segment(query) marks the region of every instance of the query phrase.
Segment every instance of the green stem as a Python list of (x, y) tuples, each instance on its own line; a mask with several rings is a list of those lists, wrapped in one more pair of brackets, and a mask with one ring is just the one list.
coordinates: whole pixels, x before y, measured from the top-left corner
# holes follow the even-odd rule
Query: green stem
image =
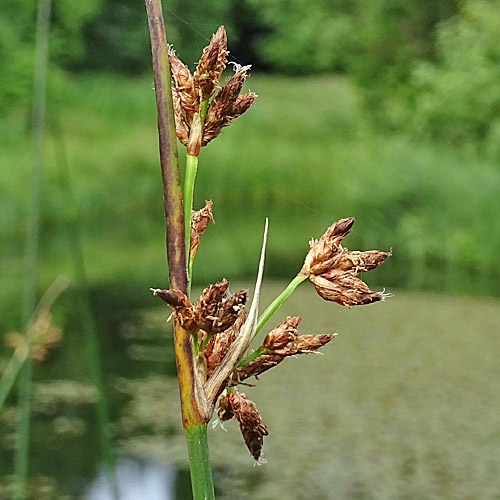
[(209, 102), (208, 98), (207, 100), (201, 102), (200, 113), (201, 118), (202, 122), (203, 123), (206, 117), (207, 112), (209, 103)]
[[(186, 248), (187, 264), (189, 264), (190, 235), (191, 231), (190, 222), (193, 203), (194, 187), (198, 164), (198, 156), (187, 154), (186, 159), (186, 167), (184, 179), (183, 194), (184, 225), (185, 233), (185, 244)], [(191, 274), (188, 275), (189, 289), (190, 293), (191, 281)]]
[(239, 369), (240, 368), (256, 358), (262, 354), (266, 353), (267, 349), (266, 348), (261, 346), (253, 352), (248, 355), (241, 360), (238, 365)]
[(260, 317), (257, 324), (256, 335), (276, 311), (288, 298), (297, 287), (301, 283), (309, 277), (306, 275), (298, 274), (289, 284), (281, 294), (271, 303)]
[(207, 424), (200, 425), (191, 425), (185, 428), (190, 466), (191, 479), (193, 495), (193, 500), (214, 500), (215, 496), (212, 475), (209, 453), (207, 435)]
[[(35, 62), (33, 89), (32, 121), (33, 137), (33, 161), (31, 175), (30, 200), (26, 254), (26, 279), (24, 293), (22, 320), (23, 330), (27, 336), (27, 326), (34, 313), (36, 301), (36, 289), (38, 274), (38, 263), (40, 220), (40, 204), (43, 162), (43, 148), (45, 121), (46, 89), (48, 58), (48, 43), (50, 27), (51, 0), (39, 0), (38, 5), (36, 35)], [(19, 409), (21, 417), (17, 429), (17, 440), (14, 461), (14, 500), (24, 500), (27, 496), (27, 490), (29, 459), (29, 446), (31, 402), (32, 368), (32, 359), (27, 359), (21, 370), (19, 384)]]
[(27, 358), (26, 354), (24, 356), (19, 352), (18, 348), (14, 353), (1, 377), (0, 382), (0, 413), (4, 403), (23, 365)]
[(211, 338), (213, 337), (213, 334), (207, 334), (203, 340), (201, 347), (201, 351), (203, 352)]

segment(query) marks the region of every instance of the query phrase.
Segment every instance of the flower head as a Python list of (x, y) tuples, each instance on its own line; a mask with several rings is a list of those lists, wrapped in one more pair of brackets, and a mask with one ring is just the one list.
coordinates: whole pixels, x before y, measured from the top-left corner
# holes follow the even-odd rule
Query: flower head
[(364, 272), (374, 269), (384, 261), (391, 253), (374, 250), (361, 252), (357, 251), (350, 251), (342, 246), (342, 240), (350, 231), (354, 223), (355, 218), (344, 218), (331, 225), (319, 240), (311, 240), (310, 249), (305, 259), (301, 274), (309, 277), (317, 292), (323, 299), (347, 306), (361, 305), (383, 300), (386, 296), (385, 294), (371, 291), (367, 285), (356, 275), (360, 272)]
[[(227, 38), (225, 30), (222, 25), (212, 37), (208, 45), (203, 51), (202, 55), (193, 74), (189, 70), (176, 55), (174, 50), (170, 47), (168, 53), (173, 84), (172, 94), (177, 137), (188, 149), (189, 154), (198, 155), (200, 147), (206, 145), (218, 135), (223, 127), (227, 126), (250, 107), (257, 95), (251, 92), (240, 95), (241, 90), (248, 75), (249, 66), (235, 65), (235, 73), (223, 86), (220, 81), (222, 73), (226, 67), (228, 54), (227, 47)], [(210, 100), (206, 113), (206, 117), (202, 117), (202, 103)]]

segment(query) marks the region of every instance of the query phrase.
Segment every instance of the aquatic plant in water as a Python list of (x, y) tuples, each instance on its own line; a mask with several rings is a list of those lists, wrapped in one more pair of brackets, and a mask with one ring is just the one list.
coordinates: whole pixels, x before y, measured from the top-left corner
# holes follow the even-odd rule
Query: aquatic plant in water
[[(207, 286), (196, 301), (190, 297), (193, 264), (200, 242), (200, 237), (213, 220), (211, 200), (201, 210), (193, 211), (193, 194), (200, 150), (220, 134), (221, 130), (250, 108), (257, 96), (254, 92), (240, 93), (248, 75), (249, 66), (234, 65), (234, 73), (225, 83), (221, 82), (221, 76), (227, 64), (227, 40), (224, 26), (218, 29), (203, 52), (194, 73), (178, 58), (173, 48), (167, 45), (160, 0), (146, 0), (152, 50), (158, 120), (160, 159), (164, 192), (167, 255), (170, 281), (170, 289), (152, 289), (155, 295), (163, 299), (171, 309), (183, 424), (186, 434), (194, 499), (213, 499), (214, 493), (207, 440), (207, 426), (216, 410), (220, 422), (234, 418), (238, 421), (245, 443), (255, 460), (261, 460), (263, 438), (268, 435), (268, 430), (255, 405), (238, 387), (242, 384), (279, 364), (288, 356), (315, 352), (334, 338), (336, 334), (298, 334), (299, 316), (286, 318), (266, 335), (260, 347), (249, 353), (250, 343), (280, 306), (299, 284), (309, 279), (321, 298), (349, 307), (382, 301), (387, 295), (382, 292), (373, 292), (357, 275), (375, 268), (391, 254), (381, 251), (350, 251), (341, 244), (354, 225), (354, 218), (345, 218), (333, 223), (318, 240), (312, 240), (302, 268), (286, 288), (259, 317), (259, 295), (262, 281), (268, 224), (266, 220), (257, 280), (251, 305), (247, 309), (247, 292), (243, 289), (231, 295), (226, 279)], [(177, 150), (177, 138), (187, 149), (185, 173), (181, 184)]]

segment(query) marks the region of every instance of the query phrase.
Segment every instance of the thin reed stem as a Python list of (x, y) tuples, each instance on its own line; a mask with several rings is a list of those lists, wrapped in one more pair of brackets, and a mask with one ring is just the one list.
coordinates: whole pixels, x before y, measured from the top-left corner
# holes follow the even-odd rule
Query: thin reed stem
[[(40, 229), (40, 203), (43, 165), (43, 149), (45, 122), (47, 68), (48, 64), (48, 41), (50, 29), (51, 0), (39, 0), (37, 16), (35, 58), (32, 113), (33, 157), (30, 184), (30, 194), (28, 226), (26, 249), (26, 272), (22, 316), (22, 329), (27, 335), (27, 326), (35, 310), (38, 273), (39, 237)], [(19, 405), (20, 417), (17, 429), (17, 440), (14, 461), (14, 500), (24, 500), (27, 496), (27, 490), (29, 459), (29, 445), (31, 406), (32, 361), (28, 358), (21, 369), (19, 385)]]
[(23, 365), (27, 358), (27, 349), (25, 349), (23, 353), (21, 348), (17, 348), (14, 352), (5, 369), (0, 380), (0, 413), (4, 404)]
[[(157, 110), (160, 157), (164, 195), (167, 253), (171, 288), (188, 293), (186, 241), (186, 228), (184, 221), (182, 190), (181, 186), (171, 88), (171, 78), (167, 47), (167, 42), (160, 0), (145, 0), (151, 43)], [(206, 440), (206, 430), (211, 411), (210, 405), (206, 399), (200, 382), (195, 375), (195, 361), (191, 336), (174, 316), (173, 324), (174, 332), (174, 342), (181, 403), (183, 425), (186, 433), (190, 462), (190, 467), (194, 500), (213, 500), (214, 496), (211, 468)]]
[[(190, 241), (190, 235), (191, 231), (190, 222), (193, 205), (194, 188), (198, 165), (198, 156), (187, 154), (186, 157), (186, 166), (184, 179), (183, 194), (184, 220), (185, 237), (186, 255), (189, 260), (190, 268), (192, 267), (191, 259), (189, 259)], [(189, 286), (188, 290), (190, 291), (191, 275), (188, 275)]]

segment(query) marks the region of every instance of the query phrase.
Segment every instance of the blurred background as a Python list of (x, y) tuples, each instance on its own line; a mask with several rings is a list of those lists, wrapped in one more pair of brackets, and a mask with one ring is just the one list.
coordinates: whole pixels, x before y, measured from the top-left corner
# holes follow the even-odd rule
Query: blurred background
[[(498, 326), (500, 318), (500, 7), (494, 0), (273, 0), (163, 1), (169, 41), (191, 70), (219, 24), (227, 28), (231, 62), (253, 66), (244, 88), (260, 95), (250, 110), (202, 151), (195, 192), (195, 208), (212, 199), (216, 224), (204, 233), (193, 273), (198, 288), (227, 277), (234, 290), (253, 287), (265, 216), (270, 218), (264, 308), (300, 269), (310, 237), (319, 237), (334, 220), (354, 215), (357, 224), (344, 243), (352, 250), (392, 249), (393, 257), (366, 277), (372, 289), (385, 289), (395, 296), (385, 303), (350, 311), (321, 301), (306, 282), (274, 318), (272, 327), (288, 315), (304, 315), (303, 332), (337, 331), (341, 334), (324, 356), (290, 361), (249, 390), (271, 431), (264, 449), (270, 463), (254, 469), (236, 426), (210, 434), (220, 498), (411, 499), (498, 499), (500, 468), (500, 378)], [(150, 46), (144, 4), (138, 0), (51, 0), (46, 116), (43, 152), (37, 297), (61, 274), (71, 283), (53, 308), (54, 319), (64, 332), (64, 341), (34, 373), (29, 492), (32, 498), (85, 499), (112, 498), (101, 478), (103, 453), (96, 414), (96, 394), (105, 391), (119, 476), (138, 480), (123, 487), (121, 500), (131, 498), (189, 498), (189, 478), (179, 416), (170, 332), (163, 326), (169, 312), (150, 295), (149, 288), (168, 286)], [(0, 333), (21, 329), (27, 231), (34, 154), (32, 113), (37, 7), (35, 0), (3, 0), (0, 9)], [(1, 413), (0, 498), (10, 498), (18, 409), (12, 393)], [(103, 387), (97, 391), (89, 373), (99, 351), (103, 369)], [(94, 354), (85, 347), (89, 321), (98, 340)], [(5, 368), (12, 350), (2, 345), (0, 367)], [(146, 491), (147, 476), (156, 486)]]

